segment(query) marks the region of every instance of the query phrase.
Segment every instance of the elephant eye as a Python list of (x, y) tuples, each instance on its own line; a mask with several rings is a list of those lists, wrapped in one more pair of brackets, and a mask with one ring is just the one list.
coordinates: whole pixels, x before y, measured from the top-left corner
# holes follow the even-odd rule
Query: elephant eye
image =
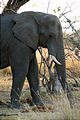
[(54, 36), (50, 35), (49, 34), (49, 38), (52, 38)]

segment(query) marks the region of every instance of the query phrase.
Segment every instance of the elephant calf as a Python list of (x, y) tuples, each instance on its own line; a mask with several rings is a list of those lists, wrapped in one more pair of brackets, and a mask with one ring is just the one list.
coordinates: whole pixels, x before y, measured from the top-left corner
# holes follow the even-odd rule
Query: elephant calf
[(48, 51), (50, 55), (52, 55), (53, 60), (54, 60), (58, 76), (58, 77), (61, 82), (63, 89), (65, 89), (66, 76), (65, 67), (64, 47), (63, 46), (63, 37), (61, 25), (59, 20), (56, 16), (48, 14), (36, 12), (22, 12), (24, 13), (11, 15), (1, 16), (1, 29), (0, 48), (0, 69), (2, 69), (6, 67), (11, 66), (12, 74), (13, 76), (13, 80), (11, 92), (11, 102), (10, 107), (19, 108), (23, 108), (19, 101), (20, 96), (23, 86), (26, 75), (27, 75), (28, 81), (30, 86), (30, 90), (32, 98), (32, 103), (31, 101), (30, 105), (38, 105), (42, 106), (43, 104), (39, 96), (39, 86), (38, 67), (35, 53), (38, 47), (38, 46), (42, 46), (44, 48), (48, 48)]

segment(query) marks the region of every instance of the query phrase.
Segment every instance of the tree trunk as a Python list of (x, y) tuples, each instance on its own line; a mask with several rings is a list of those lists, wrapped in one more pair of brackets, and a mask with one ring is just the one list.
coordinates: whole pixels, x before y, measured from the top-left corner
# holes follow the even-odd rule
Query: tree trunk
[(20, 7), (24, 4), (28, 2), (30, 0), (9, 0), (7, 4), (3, 10), (2, 15), (10, 14), (8, 15), (12, 14), (15, 14)]

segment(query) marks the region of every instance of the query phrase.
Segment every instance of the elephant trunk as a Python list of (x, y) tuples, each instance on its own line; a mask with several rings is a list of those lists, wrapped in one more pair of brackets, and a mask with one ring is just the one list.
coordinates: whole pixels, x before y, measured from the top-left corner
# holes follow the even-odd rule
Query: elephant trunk
[(48, 48), (49, 52), (50, 56), (51, 55), (53, 60), (54, 60), (57, 72), (58, 76), (58, 80), (59, 79), (64, 90), (65, 90), (66, 76), (65, 62), (64, 49), (64, 48), (62, 45), (60, 48), (60, 44), (58, 48), (57, 47), (57, 52), (54, 51), (56, 50), (51, 49), (53, 50), (49, 49)]
[(59, 31), (58, 40), (55, 40), (58, 42), (53, 41), (56, 39), (50, 39), (51, 42), (47, 42), (48, 51), (49, 55), (52, 55), (52, 59), (54, 60), (57, 72), (58, 76), (58, 80), (59, 79), (64, 90), (65, 90), (66, 79), (66, 75), (65, 62), (64, 48), (63, 43), (63, 39), (62, 30), (60, 33)]
[(61, 65), (56, 64), (56, 68), (58, 76), (58, 80), (59, 79), (64, 90), (66, 89), (66, 73), (65, 60), (64, 50), (63, 39), (62, 27), (60, 25), (60, 28), (58, 32), (58, 36), (57, 49), (56, 55), (57, 61), (58, 59), (61, 64)]
[(57, 75), (58, 73), (58, 78), (60, 81), (64, 90), (65, 90), (66, 77), (66, 73), (65, 62), (64, 50), (63, 46), (60, 47), (59, 45), (57, 56), (56, 54), (56, 59), (62, 64), (60, 65), (56, 63), (55, 66), (56, 64)]

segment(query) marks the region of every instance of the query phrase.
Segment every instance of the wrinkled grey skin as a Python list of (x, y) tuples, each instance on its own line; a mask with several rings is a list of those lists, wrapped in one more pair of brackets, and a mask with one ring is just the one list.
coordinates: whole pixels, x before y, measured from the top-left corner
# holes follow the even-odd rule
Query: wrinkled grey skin
[(20, 97), (21, 91), (23, 87), (24, 81), (27, 74), (27, 77), (29, 82), (32, 99), (32, 102), (37, 105), (39, 103), (40, 105), (40, 98), (35, 95), (38, 94), (39, 89), (39, 85), (38, 68), (36, 57), (35, 53), (39, 45), (45, 48), (48, 48), (48, 51), (50, 55), (54, 55), (57, 59), (62, 65), (54, 64), (56, 65), (56, 69), (58, 74), (58, 78), (61, 82), (63, 89), (65, 89), (66, 76), (65, 67), (65, 61), (63, 43), (63, 37), (61, 25), (58, 18), (56, 16), (42, 13), (34, 12), (24, 12), (20, 14), (18, 14), (7, 16), (2, 16), (1, 19), (1, 30), (0, 49), (0, 53), (1, 57), (0, 62), (0, 69), (2, 69), (6, 67), (11, 66), (11, 68), (13, 76), (13, 80), (11, 94), (11, 103), (15, 103), (14, 100), (18, 101)]

